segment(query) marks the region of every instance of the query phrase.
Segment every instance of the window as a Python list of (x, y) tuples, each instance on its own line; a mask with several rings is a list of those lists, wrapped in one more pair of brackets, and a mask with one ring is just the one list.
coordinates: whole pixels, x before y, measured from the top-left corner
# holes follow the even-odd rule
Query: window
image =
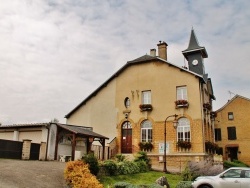
[(188, 119), (186, 118), (182, 118), (178, 120), (177, 135), (178, 142), (179, 141), (190, 141), (190, 123)]
[(232, 169), (224, 173), (223, 177), (226, 178), (240, 178), (241, 176), (241, 174), (242, 170), (238, 169)]
[(234, 117), (233, 112), (228, 112), (228, 120), (234, 120)]
[(228, 135), (228, 140), (236, 140), (237, 139), (236, 136), (236, 127), (227, 127)]
[(142, 104), (151, 104), (151, 91), (142, 91)]
[(148, 120), (146, 120), (142, 122), (141, 127), (141, 142), (152, 142), (152, 123)]
[(180, 86), (182, 87), (177, 87), (177, 100), (187, 100), (187, 87), (185, 86)]
[(127, 96), (124, 101), (124, 104), (127, 109), (130, 105), (130, 100)]
[(221, 129), (219, 128), (215, 128), (215, 141), (221, 141)]
[(250, 178), (250, 171), (248, 170), (246, 170), (245, 173), (245, 178)]

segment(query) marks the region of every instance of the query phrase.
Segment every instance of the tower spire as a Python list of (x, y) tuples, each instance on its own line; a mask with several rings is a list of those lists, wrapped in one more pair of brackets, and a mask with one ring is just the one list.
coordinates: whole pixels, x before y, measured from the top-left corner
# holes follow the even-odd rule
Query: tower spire
[(205, 70), (204, 63), (203, 59), (208, 57), (205, 47), (200, 46), (196, 37), (193, 27), (192, 27), (188, 48), (182, 52), (185, 58), (188, 62), (189, 68), (189, 70), (198, 74), (203, 75), (205, 74)]
[(187, 58), (188, 54), (189, 54), (194, 51), (200, 51), (201, 54), (203, 58), (207, 58), (208, 56), (207, 52), (206, 51), (205, 47), (200, 46), (195, 34), (193, 27), (192, 27), (189, 43), (188, 48), (186, 50), (182, 51), (183, 54), (188, 61), (188, 56)]

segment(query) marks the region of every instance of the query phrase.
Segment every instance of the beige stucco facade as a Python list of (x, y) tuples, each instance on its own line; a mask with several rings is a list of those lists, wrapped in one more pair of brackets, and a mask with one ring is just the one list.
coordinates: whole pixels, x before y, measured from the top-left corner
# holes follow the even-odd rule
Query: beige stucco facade
[(89, 126), (93, 127), (93, 131), (98, 132), (96, 133), (102, 134), (109, 138), (111, 140), (112, 140), (117, 136), (116, 131), (116, 126), (118, 122), (117, 115), (118, 117), (118, 109), (115, 104), (116, 101), (114, 100), (116, 96), (116, 79), (115, 79), (110, 82), (110, 83), (94, 96), (89, 100), (74, 113), (67, 120), (67, 124), (87, 126)]
[[(237, 95), (230, 100), (221, 108), (216, 111), (217, 115), (215, 122), (215, 129), (220, 130), (221, 134), (215, 142), (222, 148), (223, 154), (223, 159), (228, 160), (237, 159), (246, 163), (250, 166), (250, 159), (249, 155), (250, 151), (249, 144), (250, 138), (249, 136), (250, 128), (249, 124), (250, 118), (248, 114), (250, 113), (250, 99), (244, 97)], [(236, 132), (235, 138), (229, 138), (228, 133), (228, 127), (235, 127), (235, 134)], [(228, 117), (230, 113), (233, 115), (233, 119)]]

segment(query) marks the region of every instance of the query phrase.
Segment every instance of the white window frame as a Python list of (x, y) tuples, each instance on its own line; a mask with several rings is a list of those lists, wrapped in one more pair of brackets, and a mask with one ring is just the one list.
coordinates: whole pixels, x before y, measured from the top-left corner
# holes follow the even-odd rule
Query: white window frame
[[(153, 137), (151, 136), (153, 136), (152, 133), (152, 125), (151, 121), (147, 120), (146, 120), (142, 122), (141, 125), (141, 142), (152, 142)], [(145, 133), (145, 137), (144, 139), (144, 135)]]
[[(178, 120), (177, 135), (177, 141), (191, 141), (191, 136), (190, 121), (186, 118), (181, 118)], [(180, 137), (180, 133), (181, 135), (183, 137)]]
[(188, 100), (187, 91), (187, 87), (185, 86), (178, 86), (176, 89), (176, 96), (177, 100)]
[(145, 91), (142, 91), (142, 104), (151, 104), (151, 91), (149, 90)]

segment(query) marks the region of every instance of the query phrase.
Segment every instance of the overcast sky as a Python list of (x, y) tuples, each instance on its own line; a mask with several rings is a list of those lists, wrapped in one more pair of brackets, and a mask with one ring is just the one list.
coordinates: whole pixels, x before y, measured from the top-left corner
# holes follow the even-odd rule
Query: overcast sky
[(205, 69), (212, 81), (216, 98), (214, 102), (214, 111), (222, 106), (233, 96), (230, 92), (250, 98), (250, 88), (249, 84), (250, 78), (250, 1), (246, 0), (192, 0), (123, 0), (34, 0), (0, 0), (0, 113), (0, 120), (1, 124), (48, 122), (56, 117), (61, 123), (65, 123), (64, 116), (68, 113), (128, 61), (149, 53), (150, 48), (156, 48), (159, 40), (166, 41), (168, 45), (168, 61), (183, 67), (185, 61), (181, 52), (187, 48), (192, 27), (193, 27), (200, 45), (205, 46), (209, 56), (205, 61)]

